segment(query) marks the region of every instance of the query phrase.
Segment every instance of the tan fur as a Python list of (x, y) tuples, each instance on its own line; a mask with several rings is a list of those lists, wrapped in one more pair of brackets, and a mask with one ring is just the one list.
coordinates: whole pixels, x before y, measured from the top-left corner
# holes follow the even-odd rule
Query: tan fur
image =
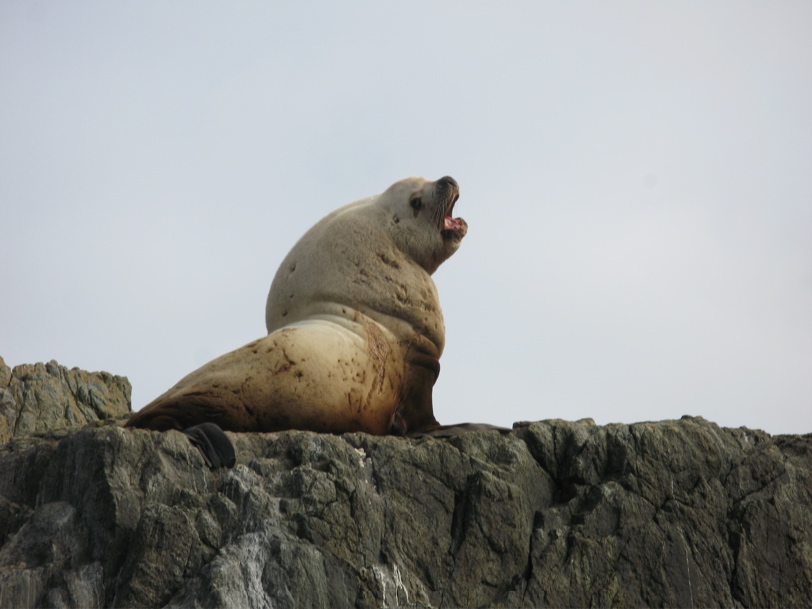
[(444, 228), (444, 214), (458, 195), (458, 186), (448, 177), (433, 183), (417, 177), (399, 181), (381, 194), (342, 207), (319, 222), (299, 240), (280, 266), (271, 286), (266, 309), (266, 323), (269, 335), (207, 363), (132, 417), (127, 425), (157, 429), (184, 428), (207, 420), (232, 431), (267, 431), (299, 429), (328, 432), (362, 431), (377, 434), (423, 431), (436, 428), (430, 392), (437, 376), (445, 338), (442, 313), (431, 273), (457, 249), (468, 228), (459, 218)]

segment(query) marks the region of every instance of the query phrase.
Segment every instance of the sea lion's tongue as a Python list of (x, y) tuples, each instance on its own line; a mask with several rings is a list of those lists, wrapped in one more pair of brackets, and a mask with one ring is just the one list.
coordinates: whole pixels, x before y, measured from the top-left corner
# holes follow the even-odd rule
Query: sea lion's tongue
[(460, 218), (453, 218), (449, 215), (444, 217), (444, 230), (452, 230), (462, 228), (464, 221)]

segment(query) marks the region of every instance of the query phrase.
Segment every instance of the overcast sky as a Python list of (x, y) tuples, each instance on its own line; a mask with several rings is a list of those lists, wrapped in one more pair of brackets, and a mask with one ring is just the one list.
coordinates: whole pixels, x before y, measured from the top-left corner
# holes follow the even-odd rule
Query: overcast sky
[(8, 365), (46, 361), (129, 376), (136, 410), (206, 361), (263, 335), (265, 297), (277, 267), (293, 244), (310, 226), (339, 205), (376, 193), (408, 175), (453, 176), (462, 187), (455, 214), (466, 218), (470, 230), (459, 251), (434, 274), (445, 313), (447, 344), (435, 393), (435, 414), (442, 423), (594, 418), (599, 424), (702, 416), (724, 426), (750, 426), (774, 433), (812, 433), (812, 2), (798, 2), (169, 2), (45, 2), (2, 0), (0, 12), (0, 353)]

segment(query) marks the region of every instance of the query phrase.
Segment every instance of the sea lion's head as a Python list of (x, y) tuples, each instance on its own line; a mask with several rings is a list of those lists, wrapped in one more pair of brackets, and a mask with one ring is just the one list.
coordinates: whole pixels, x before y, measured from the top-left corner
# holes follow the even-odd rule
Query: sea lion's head
[(461, 218), (454, 218), (452, 214), (454, 206), (459, 196), (459, 186), (453, 178), (447, 176), (432, 182), (420, 177), (411, 177), (397, 182), (380, 195), (378, 204), (383, 205), (389, 215), (388, 229), (396, 246), (431, 274), (449, 257), (456, 251), (467, 232), (467, 223)]

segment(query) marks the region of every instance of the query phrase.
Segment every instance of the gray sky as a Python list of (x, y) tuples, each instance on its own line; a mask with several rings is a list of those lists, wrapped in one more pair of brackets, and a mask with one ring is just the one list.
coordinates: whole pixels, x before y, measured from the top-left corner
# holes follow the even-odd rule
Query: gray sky
[(135, 409), (140, 408), (197, 366), (264, 334), (265, 297), (278, 264), (302, 233), (333, 208), (380, 191), (405, 176), (456, 177), (463, 194), (454, 212), (469, 221), (469, 233), (459, 251), (434, 274), (446, 316), (447, 344), (435, 393), (435, 412), (440, 422), (480, 421), (506, 425), (519, 420), (594, 418), (599, 423), (668, 419), (697, 414), (726, 426), (746, 425), (776, 433), (812, 432), (812, 2), (435, 2), (377, 3), (45, 2), (2, 0), (0, 14), (0, 353), (9, 365), (56, 359), (63, 365), (129, 376)]

